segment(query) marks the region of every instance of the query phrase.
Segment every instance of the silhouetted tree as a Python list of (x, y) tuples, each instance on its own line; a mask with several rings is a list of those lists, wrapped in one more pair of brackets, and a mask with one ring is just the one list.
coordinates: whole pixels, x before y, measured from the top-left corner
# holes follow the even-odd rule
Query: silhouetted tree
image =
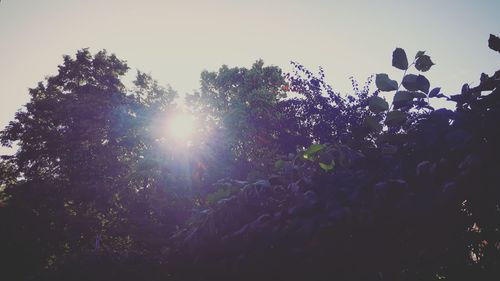
[(182, 208), (170, 213), (175, 207), (175, 200), (165, 188), (171, 181), (166, 159), (157, 152), (159, 146), (151, 132), (154, 117), (159, 113), (171, 109), (175, 92), (161, 87), (149, 76), (139, 72), (135, 84), (135, 91), (130, 95), (120, 80), (128, 69), (127, 64), (103, 50), (92, 56), (86, 48), (77, 52), (75, 60), (67, 55), (57, 74), (30, 90), (31, 100), (1, 134), (2, 145), (17, 143), (18, 149), (15, 155), (2, 162), (4, 195), (8, 200), (8, 207), (1, 211), (2, 223), (9, 227), (2, 227), (2, 241), (12, 241), (5, 245), (1, 255), (7, 258), (6, 267), (13, 276), (27, 276), (45, 269), (56, 269), (73, 256), (88, 252), (135, 253), (160, 253), (161, 239), (166, 239), (182, 215)]

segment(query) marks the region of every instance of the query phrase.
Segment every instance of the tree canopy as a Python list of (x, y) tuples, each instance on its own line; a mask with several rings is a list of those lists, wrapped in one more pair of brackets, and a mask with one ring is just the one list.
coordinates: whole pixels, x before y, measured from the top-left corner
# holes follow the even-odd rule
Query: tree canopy
[[(176, 103), (177, 94), (170, 86), (162, 86), (148, 74), (138, 71), (134, 82), (127, 88), (124, 78), (129, 69), (126, 63), (104, 50), (93, 54), (87, 49), (79, 50), (74, 57), (65, 55), (57, 73), (29, 90), (31, 99), (0, 134), (1, 145), (17, 147), (15, 155), (3, 155), (0, 161), (0, 254), (3, 276), (10, 280), (450, 280), (497, 280), (500, 276), (500, 189), (499, 170), (500, 70), (492, 74), (481, 74), (478, 85), (464, 84), (460, 93), (446, 94), (424, 77), (435, 65), (428, 53), (421, 51), (409, 57), (403, 48), (395, 48), (391, 64), (404, 74), (400, 82), (383, 73), (374, 74), (362, 87), (352, 78), (353, 93), (348, 96), (337, 92), (327, 83), (322, 68), (316, 74), (294, 61), (292, 73), (283, 73), (280, 68), (257, 61), (249, 68), (222, 66), (218, 71), (202, 71), (200, 90), (186, 96), (186, 110), (197, 123), (190, 141), (175, 140), (164, 127), (183, 110)], [(455, 111), (430, 107), (429, 99), (444, 99), (456, 103)], [(497, 52), (499, 38), (491, 34), (488, 47)], [(394, 99), (387, 99), (387, 93), (394, 93)]]

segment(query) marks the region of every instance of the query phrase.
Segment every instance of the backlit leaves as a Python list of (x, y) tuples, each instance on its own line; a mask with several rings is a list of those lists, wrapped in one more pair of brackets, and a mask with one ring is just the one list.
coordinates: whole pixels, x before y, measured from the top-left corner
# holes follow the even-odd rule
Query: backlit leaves
[(385, 120), (385, 124), (390, 127), (392, 127), (401, 126), (406, 120), (406, 113), (396, 110), (394, 111), (388, 112), (388, 113)]
[(285, 163), (285, 161), (280, 159), (281, 160), (277, 160), (274, 165), (275, 169), (278, 170), (282, 169), (284, 167)]
[(384, 91), (393, 91), (398, 89), (398, 85), (397, 81), (393, 80), (391, 80), (387, 74), (383, 73), (376, 75), (376, 85), (379, 90)]
[(382, 131), (383, 126), (382, 125), (375, 117), (371, 116), (367, 116), (364, 121), (364, 126), (373, 132), (378, 132)]
[(393, 99), (393, 104), (397, 106), (399, 106), (407, 103), (408, 102), (413, 100), (413, 95), (411, 92), (405, 91), (397, 91)]
[(433, 89), (429, 92), (429, 96), (430, 98), (434, 97), (437, 97), (440, 92), (441, 88), (439, 87), (437, 87)]
[(403, 70), (409, 69), (408, 68), (408, 60), (405, 52), (404, 49), (400, 48), (396, 48), (393, 53), (392, 60), (392, 65), (397, 68)]
[(425, 51), (418, 51), (415, 57), (415, 59), (417, 59), (425, 54)]
[(382, 98), (377, 96), (373, 96), (368, 99), (369, 104), (369, 108), (372, 112), (377, 113), (379, 113), (385, 111), (389, 109), (389, 104)]
[(434, 64), (431, 59), (428, 55), (420, 55), (416, 60), (415, 64), (415, 68), (420, 71), (425, 72), (429, 70)]
[(428, 93), (430, 85), (430, 83), (426, 77), (422, 75), (407, 74), (403, 79), (402, 84), (407, 90), (412, 91), (421, 91), (425, 93)]
[(322, 144), (313, 144), (307, 148), (304, 152), (303, 154), (303, 158), (309, 160), (313, 160), (314, 156), (320, 151), (324, 149), (326, 146)]
[(413, 97), (416, 98), (422, 99), (427, 98), (427, 95), (419, 91), (415, 91), (417, 92), (412, 92)]
[(319, 165), (323, 170), (328, 171), (332, 170), (333, 169), (335, 165), (335, 161), (332, 160), (330, 164), (327, 164), (320, 162)]
[(490, 48), (498, 52), (500, 52), (500, 38), (492, 34), (491, 33), (488, 42), (489, 49)]

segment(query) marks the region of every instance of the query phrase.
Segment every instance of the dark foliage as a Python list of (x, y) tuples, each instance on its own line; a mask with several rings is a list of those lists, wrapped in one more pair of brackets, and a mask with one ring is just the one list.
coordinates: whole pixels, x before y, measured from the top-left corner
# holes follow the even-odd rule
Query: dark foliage
[[(377, 89), (370, 93), (371, 77), (362, 89), (352, 79), (354, 95), (342, 96), (326, 83), (322, 68), (317, 75), (294, 62), (295, 72), (283, 75), (277, 67), (264, 67), (260, 60), (251, 69), (222, 67), (218, 72), (203, 72), (201, 91), (188, 97), (188, 104), (203, 126), (199, 133), (202, 140), (190, 147), (183, 158), (175, 153), (179, 146), (154, 134), (155, 120), (176, 111), (173, 90), (159, 86), (151, 77), (139, 71), (134, 90), (127, 90), (119, 80), (128, 67), (113, 55), (101, 52), (92, 57), (87, 50), (79, 51), (75, 59), (66, 56), (58, 74), (30, 91), (32, 99), (0, 135), (4, 146), (18, 141), (19, 148), (15, 156), (4, 156), (0, 166), (1, 203), (0, 207), (2, 275), (14, 280), (439, 280), (498, 280), (500, 276), (500, 146), (500, 70), (491, 75), (482, 74), (478, 86), (464, 85), (460, 94), (446, 96), (423, 75), (409, 71), (429, 72), (434, 64), (425, 52), (418, 52), (411, 63), (402, 47), (393, 52), (392, 65), (405, 73), (399, 83), (383, 73), (374, 76)], [(434, 109), (427, 102), (435, 97), (456, 102), (456, 110)], [(385, 99), (385, 92), (395, 92), (392, 104)], [(495, 50), (496, 37), (492, 35), (488, 44)]]

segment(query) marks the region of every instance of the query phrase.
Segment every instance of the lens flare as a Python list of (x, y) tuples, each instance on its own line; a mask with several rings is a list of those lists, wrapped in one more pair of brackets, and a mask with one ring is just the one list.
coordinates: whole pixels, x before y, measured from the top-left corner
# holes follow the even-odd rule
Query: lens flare
[(180, 141), (190, 142), (195, 130), (195, 121), (193, 116), (186, 114), (178, 114), (173, 116), (168, 120), (167, 127), (168, 135), (173, 138)]

